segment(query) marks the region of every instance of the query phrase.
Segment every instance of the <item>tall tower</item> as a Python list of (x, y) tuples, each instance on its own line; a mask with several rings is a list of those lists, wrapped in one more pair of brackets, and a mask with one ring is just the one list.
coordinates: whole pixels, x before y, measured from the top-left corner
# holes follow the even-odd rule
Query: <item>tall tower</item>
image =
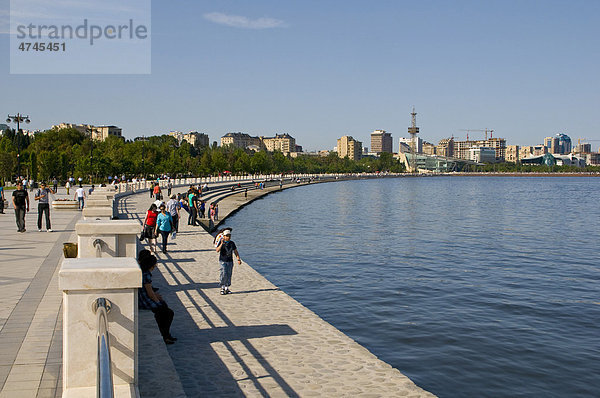
[(416, 156), (417, 134), (419, 133), (419, 129), (416, 125), (416, 117), (417, 113), (415, 111), (414, 105), (411, 115), (411, 127), (407, 128), (411, 138), (411, 152), (410, 169), (411, 173), (416, 171)]

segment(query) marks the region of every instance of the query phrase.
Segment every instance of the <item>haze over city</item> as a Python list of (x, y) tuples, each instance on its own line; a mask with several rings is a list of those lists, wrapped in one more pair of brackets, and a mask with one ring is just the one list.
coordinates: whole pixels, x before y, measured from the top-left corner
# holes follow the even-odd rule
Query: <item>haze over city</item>
[[(118, 125), (126, 138), (167, 133), (172, 130), (206, 132), (214, 142), (226, 133), (238, 131), (267, 136), (285, 132), (293, 135), (305, 150), (331, 149), (342, 134), (367, 142), (372, 131), (381, 128), (393, 134), (395, 151), (398, 137), (406, 136), (413, 104), (416, 108), (422, 139), (435, 143), (453, 134), (464, 140), (462, 129), (494, 129), (494, 136), (504, 137), (510, 145), (539, 145), (544, 137), (563, 132), (574, 138), (600, 139), (598, 114), (600, 85), (597, 76), (600, 3), (592, 1), (459, 1), (455, 2), (355, 1), (253, 1), (209, 1), (153, 2), (152, 7), (152, 62), (150, 75), (10, 75), (8, 55), (1, 59), (2, 91), (0, 110), (11, 114), (20, 112), (31, 115), (30, 129), (45, 129), (62, 122)], [(9, 0), (0, 0), (0, 52), (9, 55)]]

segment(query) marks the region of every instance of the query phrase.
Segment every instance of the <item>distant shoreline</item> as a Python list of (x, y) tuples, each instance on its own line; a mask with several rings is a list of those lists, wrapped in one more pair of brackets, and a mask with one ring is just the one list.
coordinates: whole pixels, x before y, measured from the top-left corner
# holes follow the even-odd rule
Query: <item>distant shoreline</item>
[(465, 172), (467, 173), (460, 172), (455, 173), (448, 173), (442, 175), (459, 176), (478, 176), (501, 177), (567, 177), (600, 177), (600, 173), (585, 172), (577, 173), (561, 173), (555, 172), (555, 173), (519, 172)]

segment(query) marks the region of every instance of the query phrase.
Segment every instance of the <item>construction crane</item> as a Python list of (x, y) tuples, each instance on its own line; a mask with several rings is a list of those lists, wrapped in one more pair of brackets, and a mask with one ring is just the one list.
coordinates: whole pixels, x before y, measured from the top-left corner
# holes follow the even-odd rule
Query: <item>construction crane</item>
[(467, 141), (469, 141), (468, 134), (469, 136), (469, 132), (484, 132), (485, 134), (485, 139), (487, 142), (488, 138), (488, 131), (490, 134), (490, 140), (492, 137), (492, 133), (495, 131), (492, 129), (484, 128), (486, 129), (462, 129), (459, 131), (466, 131), (467, 133)]

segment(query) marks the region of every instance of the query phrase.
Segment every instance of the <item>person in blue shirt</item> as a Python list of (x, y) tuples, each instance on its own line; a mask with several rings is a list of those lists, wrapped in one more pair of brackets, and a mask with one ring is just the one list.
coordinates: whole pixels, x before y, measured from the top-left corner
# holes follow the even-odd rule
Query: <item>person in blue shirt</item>
[(159, 208), (160, 212), (157, 217), (155, 236), (158, 232), (162, 237), (162, 252), (167, 254), (167, 243), (168, 237), (171, 232), (173, 224), (173, 220), (171, 214), (166, 211), (166, 207), (164, 203), (162, 203)]

